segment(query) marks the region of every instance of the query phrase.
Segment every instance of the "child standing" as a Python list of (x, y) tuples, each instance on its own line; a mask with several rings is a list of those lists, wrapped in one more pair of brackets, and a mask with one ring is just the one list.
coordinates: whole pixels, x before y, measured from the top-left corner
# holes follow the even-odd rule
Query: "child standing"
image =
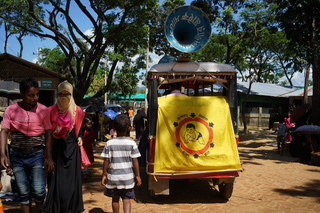
[(283, 121), (284, 120), (280, 121), (277, 127), (277, 139), (278, 153), (282, 154), (284, 150), (285, 141), (286, 131), (286, 126)]
[(107, 141), (104, 149), (101, 155), (104, 159), (103, 170), (101, 184), (106, 187), (104, 194), (109, 197), (112, 197), (112, 208), (114, 213), (118, 213), (120, 208), (119, 204), (120, 196), (123, 202), (123, 209), (125, 213), (131, 212), (131, 204), (130, 199), (135, 199), (134, 185), (140, 186), (142, 183), (139, 170), (138, 157), (141, 156), (134, 140), (125, 136), (130, 129), (130, 118), (126, 115), (117, 115), (114, 121), (114, 125), (117, 135), (117, 137)]

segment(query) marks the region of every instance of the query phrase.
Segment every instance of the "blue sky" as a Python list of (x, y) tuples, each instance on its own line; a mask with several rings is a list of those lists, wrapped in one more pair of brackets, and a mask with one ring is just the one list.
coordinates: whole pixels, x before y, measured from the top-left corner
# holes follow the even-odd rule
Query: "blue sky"
[[(41, 39), (37, 37), (29, 36), (28, 36), (23, 39), (23, 49), (24, 47), (22, 58), (26, 60), (35, 62), (37, 57), (38, 48), (49, 48), (51, 49), (57, 46), (56, 42), (55, 42), (50, 39)], [(92, 26), (86, 17), (81, 13), (83, 12), (79, 12), (78, 6), (74, 5), (73, 7), (72, 4), (76, 4), (72, 1), (71, 2), (71, 10), (70, 15), (71, 17), (75, 17), (74, 19), (77, 24), (78, 22), (78, 26), (81, 27), (81, 31), (84, 32), (90, 29)], [(9, 40), (7, 48), (7, 53), (17, 56), (20, 48), (19, 44), (17, 40), (13, 35)], [(0, 30), (0, 40), (1, 44), (0, 53), (4, 53), (4, 47), (5, 33), (1, 25)], [(190, 4), (192, 0), (185, 0), (186, 4)], [(162, 4), (163, 0), (159, 0), (159, 4)], [(90, 7), (88, 4), (87, 8), (89, 11)]]
[[(48, 48), (52, 49), (58, 45), (50, 39), (41, 39), (37, 37), (29, 36), (24, 38), (23, 43), (24, 51), (23, 49), (23, 54), (22, 58), (28, 61), (36, 62), (38, 49), (41, 48)], [(77, 25), (81, 27), (82, 32), (88, 31), (91, 26), (89, 22), (87, 22), (85, 16), (80, 17), (82, 13), (77, 12), (77, 10), (75, 9), (71, 12), (71, 17), (77, 17), (76, 22), (81, 24)], [(20, 46), (15, 37), (10, 37), (7, 48), (7, 53), (17, 56), (19, 51)], [(294, 76), (293, 83), (297, 86), (303, 86), (304, 82), (304, 73), (299, 73)], [(1, 41), (0, 53), (4, 53), (4, 40), (5, 36), (3, 28), (0, 27), (0, 43)], [(161, 57), (154, 54), (151, 54), (153, 62), (149, 64), (149, 67), (160, 60)], [(186, 4), (190, 4), (191, 0), (186, 0)], [(160, 0), (159, 2), (160, 4), (164, 1)], [(77, 8), (77, 6), (73, 6), (72, 8)], [(77, 14), (73, 16), (72, 14)]]

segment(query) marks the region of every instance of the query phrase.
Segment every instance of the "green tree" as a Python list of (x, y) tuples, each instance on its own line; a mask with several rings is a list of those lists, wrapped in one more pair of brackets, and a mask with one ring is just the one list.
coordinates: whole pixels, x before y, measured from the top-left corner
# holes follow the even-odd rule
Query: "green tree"
[(220, 14), (216, 18), (213, 25), (214, 31), (211, 36), (208, 44), (202, 49), (198, 52), (192, 54), (192, 60), (197, 61), (210, 61), (223, 63), (230, 64), (234, 65), (239, 64), (244, 60), (244, 52), (246, 51), (246, 47), (240, 46), (241, 40), (245, 38), (246, 32), (241, 31), (240, 21), (235, 18), (237, 14), (236, 9), (235, 11), (231, 5), (221, 5), (217, 8), (212, 9), (212, 12)]
[[(102, 96), (110, 87), (113, 75), (119, 62), (125, 58), (130, 58), (137, 54), (140, 49), (145, 49), (147, 42), (147, 29), (146, 25), (153, 15), (158, 1), (152, 0), (115, 1), (93, 0), (88, 0), (85, 5), (82, 0), (39, 0), (35, 1), (29, 0), (18, 1), (26, 6), (20, 8), (25, 16), (33, 20), (33, 22), (41, 26), (41, 30), (35, 30), (26, 22), (19, 22), (11, 17), (18, 15), (17, 8), (11, 8), (10, 4), (16, 1), (10, 0), (6, 0), (1, 4), (0, 17), (1, 19), (30, 33), (37, 36), (54, 40), (65, 55), (65, 59), (61, 70), (66, 79), (74, 85), (74, 94), (76, 102), (79, 104), (92, 82), (102, 57), (106, 55), (105, 59), (109, 68), (107, 85), (105, 85), (101, 91), (95, 95)], [(84, 18), (89, 23), (92, 30), (88, 35), (84, 33), (82, 27)], [(4, 15), (8, 13), (13, 15), (9, 17)], [(77, 10), (76, 14), (73, 13)]]
[(307, 64), (306, 58), (304, 52), (300, 51), (305, 47), (295, 45), (294, 47), (287, 38), (284, 31), (279, 31), (273, 35), (271, 39), (272, 39), (271, 51), (275, 54), (273, 65), (274, 66), (273, 71), (278, 73), (279, 77), (285, 76), (286, 80), (283, 82), (281, 82), (283, 85), (288, 84), (291, 86), (293, 86), (292, 78), (296, 72), (302, 72), (306, 68)]
[(182, 54), (180, 52), (171, 46), (169, 42), (167, 40), (164, 32), (166, 19), (169, 14), (174, 11), (174, 9), (185, 4), (185, 0), (165, 0), (161, 6), (159, 4), (158, 6), (154, 12), (154, 16), (151, 20), (150, 18), (149, 34), (150, 42), (150, 46), (152, 46), (155, 53), (156, 54), (160, 56), (163, 55), (169, 55), (175, 57), (176, 57)]
[(277, 19), (280, 23), (280, 27), (285, 31), (287, 36), (291, 41), (293, 45), (304, 47), (301, 51), (306, 57), (308, 63), (312, 64), (313, 91), (312, 104), (312, 122), (317, 125), (320, 125), (320, 70), (319, 61), (320, 17), (320, 5), (319, 1), (315, 0), (289, 0), (285, 1), (275, 0), (271, 0), (279, 5), (276, 12), (277, 16)]
[(39, 49), (38, 56), (38, 62), (40, 65), (58, 73), (63, 74), (63, 66), (62, 66), (66, 57), (60, 49), (59, 47), (56, 47), (52, 49), (47, 48)]
[[(4, 19), (0, 20), (0, 25), (3, 25), (3, 29), (5, 30), (4, 52), (7, 53), (7, 50), (10, 37), (15, 36), (19, 43), (20, 47), (19, 51), (17, 52), (17, 56), (21, 58), (23, 54), (24, 47), (23, 42), (23, 38), (28, 35), (33, 36), (30, 32), (25, 29), (21, 27), (18, 26), (21, 25), (28, 25), (28, 29), (29, 28), (35, 31), (40, 31), (40, 29), (39, 25), (35, 22), (25, 13), (25, 9), (23, 8), (27, 7), (27, 5), (25, 1), (1, 0), (0, 5), (1, 16), (5, 17)], [(19, 24), (17, 25), (13, 24), (13, 22)], [(11, 21), (6, 21), (6, 20), (10, 20)], [(14, 11), (13, 13), (11, 12)]]
[[(248, 98), (252, 82), (278, 83), (285, 72), (289, 83), (295, 70), (292, 61), (293, 57), (289, 58), (289, 52), (288, 41), (283, 33), (278, 31), (274, 13), (276, 5), (254, 0), (243, 3), (235, 1), (207, 1), (213, 4), (215, 8), (211, 11), (217, 11), (216, 19), (213, 24), (214, 28), (214, 32), (211, 37), (210, 42), (200, 51), (192, 55), (192, 60), (199, 61), (211, 61), (232, 64), (238, 71), (241, 77), (242, 81), (249, 81)], [(245, 112), (246, 98), (241, 112)], [(246, 132), (246, 125), (244, 121), (244, 128)], [(281, 43), (282, 49), (278, 48)], [(281, 68), (280, 61), (283, 65)]]
[(233, 1), (224, 1), (209, 1), (196, 1), (197, 3), (206, 4), (211, 10), (213, 21), (213, 32), (209, 43), (201, 50), (192, 54), (191, 60), (196, 61), (210, 61), (231, 64), (237, 69), (241, 77), (242, 81), (255, 80), (259, 82), (274, 83), (279, 83), (282, 77), (286, 77), (286, 82), (291, 85), (294, 73), (301, 72), (305, 66), (303, 56), (295, 49), (301, 49), (301, 47), (290, 45), (289, 41), (283, 31), (278, 30), (278, 24), (275, 19), (275, 11), (277, 5), (255, 0), (243, 2)]
[[(116, 72), (109, 91), (111, 93), (119, 93), (120, 90), (120, 95), (134, 94), (136, 91), (136, 86), (138, 82), (137, 74), (141, 68), (145, 65), (144, 61), (145, 55), (142, 51), (139, 57), (133, 59), (131, 58), (126, 59), (126, 64), (116, 68)], [(55, 71), (61, 73), (62, 64), (65, 59), (65, 56), (60, 49), (57, 47), (53, 49), (45, 48), (39, 51), (38, 63), (42, 66)], [(97, 69), (94, 79), (90, 85), (86, 93), (87, 96), (94, 96), (104, 87), (105, 83), (105, 77), (109, 75), (109, 70), (107, 65), (105, 61), (101, 61)], [(73, 65), (76, 63), (72, 63)]]
[(105, 68), (103, 64), (101, 64), (97, 69), (97, 71), (94, 77), (94, 79), (90, 85), (90, 86), (87, 91), (86, 95), (90, 97), (95, 96), (95, 94), (101, 90), (104, 87), (105, 83), (105, 75), (109, 74), (108, 73), (107, 69)]

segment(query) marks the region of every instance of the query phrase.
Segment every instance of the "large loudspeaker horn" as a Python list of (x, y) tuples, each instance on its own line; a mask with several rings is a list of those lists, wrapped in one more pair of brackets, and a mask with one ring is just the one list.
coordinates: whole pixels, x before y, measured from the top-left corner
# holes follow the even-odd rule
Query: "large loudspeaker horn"
[(203, 11), (196, 7), (188, 5), (176, 8), (167, 18), (165, 24), (165, 34), (168, 40), (173, 47), (180, 51), (189, 53), (197, 51), (204, 47), (209, 40), (211, 33), (211, 26), (209, 20), (207, 16)]

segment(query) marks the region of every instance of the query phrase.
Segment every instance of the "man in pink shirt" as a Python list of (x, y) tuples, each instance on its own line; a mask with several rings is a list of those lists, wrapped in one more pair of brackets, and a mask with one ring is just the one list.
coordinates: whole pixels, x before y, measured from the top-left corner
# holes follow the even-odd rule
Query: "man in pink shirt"
[[(50, 172), (54, 167), (51, 153), (52, 147), (51, 129), (50, 116), (48, 108), (38, 102), (39, 96), (39, 88), (37, 80), (31, 79), (25, 79), (20, 82), (20, 93), (23, 101), (11, 105), (6, 109), (2, 123), (0, 146), (1, 150), (1, 166), (9, 170), (12, 165), (13, 173), (16, 179), (19, 191), (19, 195), (21, 204), (22, 212), (31, 212), (31, 202), (33, 198), (36, 204), (36, 212), (41, 212), (40, 208), (46, 196), (46, 178), (45, 171)], [(6, 150), (9, 133), (11, 139), (9, 152), (10, 156), (10, 162), (7, 156)], [(46, 158), (44, 158), (44, 148), (46, 148)]]
[(182, 93), (181, 93), (180, 89), (181, 91), (181, 82), (174, 82), (176, 83), (171, 83), (169, 84), (171, 91), (170, 93), (165, 96), (188, 96), (186, 95)]

